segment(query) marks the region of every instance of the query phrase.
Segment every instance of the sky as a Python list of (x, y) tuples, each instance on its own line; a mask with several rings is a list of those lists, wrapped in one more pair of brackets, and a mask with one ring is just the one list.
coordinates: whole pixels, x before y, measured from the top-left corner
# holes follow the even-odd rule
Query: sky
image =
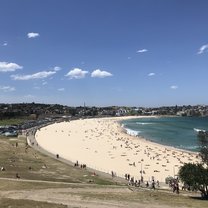
[(43, 0), (0, 0), (0, 103), (13, 103), (32, 102), (50, 104), (61, 104), (71, 106), (81, 106), (85, 104), (89, 106), (129, 106), (154, 107), (176, 105), (208, 105), (208, 11), (208, 0)]

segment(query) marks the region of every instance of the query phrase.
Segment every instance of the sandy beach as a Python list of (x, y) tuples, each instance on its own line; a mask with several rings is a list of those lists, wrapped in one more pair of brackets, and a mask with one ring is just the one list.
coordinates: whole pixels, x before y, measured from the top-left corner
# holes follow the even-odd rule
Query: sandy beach
[(37, 131), (35, 136), (39, 146), (52, 153), (75, 163), (77, 161), (81, 164), (86, 164), (86, 166), (97, 170), (111, 174), (112, 170), (116, 175), (124, 178), (124, 174), (129, 174), (136, 180), (140, 180), (142, 175), (145, 181), (151, 181), (153, 176), (155, 181), (158, 180), (163, 183), (166, 177), (171, 176), (176, 176), (180, 167), (185, 163), (191, 162), (196, 164), (199, 160), (197, 153), (193, 153), (165, 146), (148, 141), (142, 138), (128, 135), (121, 127), (118, 121), (125, 119), (129, 119), (131, 117), (120, 117), (118, 118), (100, 118), (76, 120), (68, 122), (57, 123), (44, 127)]

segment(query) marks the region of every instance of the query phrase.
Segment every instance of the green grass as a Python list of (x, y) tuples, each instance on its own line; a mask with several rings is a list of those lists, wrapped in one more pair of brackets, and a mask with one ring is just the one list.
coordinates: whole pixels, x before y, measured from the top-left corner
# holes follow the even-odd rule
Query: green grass
[(14, 118), (12, 119), (8, 119), (0, 120), (0, 126), (7, 125), (16, 125), (20, 124), (25, 121), (29, 119), (23, 118)]
[[(145, 205), (145, 204), (150, 205), (152, 204), (160, 206), (180, 207), (201, 208), (207, 208), (208, 204), (208, 201), (204, 200), (200, 200), (199, 198), (193, 198), (185, 196), (174, 194), (176, 193), (167, 192), (163, 192), (155, 190), (151, 190), (139, 189), (139, 191), (135, 192), (124, 192), (126, 193), (120, 192), (121, 193), (115, 192), (110, 192), (105, 193), (105, 192), (101, 193), (101, 192), (96, 193), (84, 192), (78, 194), (79, 196), (81, 195), (83, 199), (91, 200), (95, 199), (103, 201), (103, 200), (108, 201), (117, 201), (121, 203), (126, 203), (126, 202), (142, 204)], [(73, 194), (76, 195), (76, 193)]]
[(0, 191), (4, 191), (19, 190), (30, 190), (50, 188), (60, 188), (77, 187), (70, 184), (69, 185), (65, 184), (61, 184), (49, 183), (35, 182), (27, 182), (19, 180), (14, 181), (4, 180), (0, 179)]
[(67, 208), (67, 206), (65, 205), (56, 204), (44, 202), (39, 202), (30, 200), (14, 199), (0, 198), (0, 207), (3, 208), (24, 208), (22, 207), (29, 208)]
[[(5, 138), (0, 138), (0, 166), (3, 166), (7, 171), (0, 171), (0, 177), (11, 178), (15, 178), (17, 172), (21, 179), (40, 180), (76, 183), (87, 183), (92, 180), (96, 184), (106, 185), (117, 184), (111, 179), (106, 179), (102, 177), (98, 176), (93, 176), (92, 173), (86, 170), (71, 166), (61, 162), (55, 158), (51, 158), (38, 152), (31, 148), (26, 148), (26, 140), (23, 138), (17, 140), (13, 138), (12, 140)], [(19, 144), (16, 148), (16, 141)], [(43, 168), (45, 164), (47, 168)]]

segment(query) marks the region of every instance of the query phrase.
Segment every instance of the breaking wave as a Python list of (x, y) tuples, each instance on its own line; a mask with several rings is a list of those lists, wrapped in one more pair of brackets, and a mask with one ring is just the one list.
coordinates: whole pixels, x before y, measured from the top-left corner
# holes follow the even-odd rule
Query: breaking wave
[(141, 125), (150, 125), (154, 123), (152, 123), (140, 122), (136, 122), (136, 124)]
[(197, 151), (200, 147), (197, 145), (190, 146), (178, 145), (180, 146), (175, 146), (180, 149), (184, 149), (193, 151)]
[(127, 134), (128, 134), (132, 136), (138, 136), (141, 131), (132, 130), (132, 129), (125, 128)]

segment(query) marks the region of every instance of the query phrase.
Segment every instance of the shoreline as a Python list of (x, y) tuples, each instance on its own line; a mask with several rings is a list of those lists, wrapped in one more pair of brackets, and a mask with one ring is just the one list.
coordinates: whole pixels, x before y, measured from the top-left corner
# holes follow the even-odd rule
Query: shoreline
[(123, 124), (120, 122), (124, 121), (125, 120), (137, 119), (141, 118), (154, 117), (158, 118), (165, 117), (169, 117), (176, 118), (179, 116), (136, 116), (133, 118), (128, 119), (128, 117), (125, 118), (120, 120), (119, 122), (120, 124), (121, 123), (121, 127), (123, 130), (124, 128), (124, 132), (128, 135), (139, 138), (139, 139), (150, 142), (154, 144), (161, 145), (161, 146), (169, 148), (175, 150), (184, 152), (194, 154), (199, 154), (199, 151), (195, 151), (195, 150), (193, 151), (188, 149), (184, 149), (182, 148), (176, 147), (158, 142), (155, 141), (147, 138), (143, 136), (139, 135), (133, 135), (129, 134), (125, 128), (123, 127), (122, 126)]
[[(118, 121), (118, 123), (119, 123), (121, 127), (121, 131), (128, 135), (130, 135), (130, 136), (138, 138), (139, 140), (143, 140), (160, 146), (163, 147), (165, 147), (170, 149), (179, 151), (192, 154), (198, 155), (200, 153), (197, 151), (193, 151), (185, 149), (175, 147), (170, 145), (166, 145), (158, 142), (156, 142), (150, 139), (144, 137), (140, 135), (136, 135), (136, 136), (128, 134), (125, 128), (123, 127), (122, 126), (121, 122), (125, 120), (138, 119), (143, 117), (143, 118), (145, 117), (146, 119), (147, 116), (138, 116), (133, 118), (128, 119), (128, 117), (125, 118)], [(147, 117), (164, 117), (162, 116), (149, 116)], [(177, 117), (175, 116), (168, 116), (171, 117)], [(165, 117), (167, 117), (166, 115)]]
[(145, 181), (151, 181), (153, 178), (161, 182), (164, 182), (166, 177), (171, 176), (175, 177), (180, 166), (186, 162), (198, 162), (197, 155), (196, 153), (175, 148), (170, 146), (166, 146), (150, 141), (138, 136), (132, 136), (126, 133), (124, 128), (121, 127), (120, 121), (128, 119), (132, 119), (141, 118), (141, 117), (114, 117), (112, 118), (102, 118), (77, 120), (73, 121), (53, 124), (42, 128), (36, 132), (35, 138), (40, 146), (48, 152), (55, 154), (59, 154), (61, 157), (74, 163), (77, 161), (87, 165), (87, 167), (110, 174), (112, 171), (118, 176), (124, 178), (124, 174), (130, 174), (136, 180), (140, 180), (142, 175)]

